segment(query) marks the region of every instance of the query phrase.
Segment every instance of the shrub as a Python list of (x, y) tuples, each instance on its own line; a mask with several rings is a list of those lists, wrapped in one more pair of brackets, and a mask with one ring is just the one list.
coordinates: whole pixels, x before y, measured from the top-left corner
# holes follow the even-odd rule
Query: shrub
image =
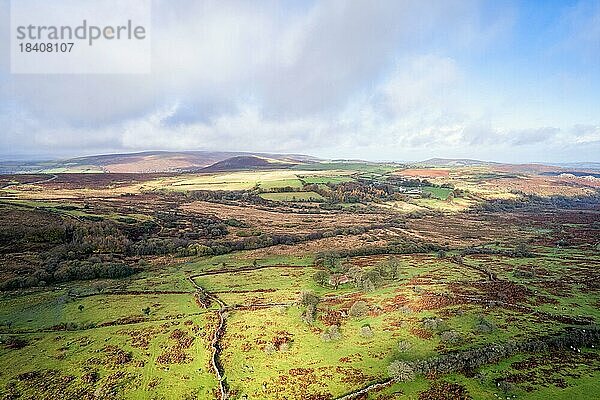
[(298, 298), (298, 303), (303, 306), (307, 306), (312, 305), (316, 306), (319, 302), (320, 300), (318, 296), (311, 292), (305, 291), (303, 291), (300, 295), (299, 300)]
[(360, 336), (364, 338), (369, 338), (373, 337), (373, 332), (370, 326), (369, 325), (365, 325), (360, 328)]
[(313, 280), (320, 285), (324, 286), (329, 280), (330, 275), (326, 272), (322, 270), (320, 270), (314, 273), (313, 276)]
[(408, 363), (402, 361), (396, 360), (391, 363), (388, 367), (388, 373), (390, 377), (399, 382), (404, 382), (409, 381), (414, 379), (415, 373), (412, 366)]
[(281, 343), (279, 347), (279, 350), (284, 352), (289, 350), (291, 347), (291, 342), (287, 341), (282, 343)]
[(481, 333), (488, 333), (492, 332), (495, 328), (495, 325), (481, 316), (479, 316), (474, 326), (474, 330)]
[(360, 286), (363, 291), (369, 293), (367, 292), (372, 292), (375, 290), (375, 286), (371, 279), (367, 278), (366, 278), (361, 281)]
[(435, 317), (432, 317), (428, 318), (424, 318), (422, 321), (423, 328), (430, 331), (438, 332), (441, 332), (447, 330), (447, 326), (445, 322), (440, 318)]
[(24, 338), (23, 338), (16, 336), (9, 336), (3, 340), (3, 344), (5, 348), (10, 349), (20, 349), (28, 345), (29, 342)]
[(306, 308), (302, 314), (301, 313), (301, 318), (304, 322), (308, 324), (312, 324), (314, 322), (316, 315), (316, 306), (312, 304), (311, 304), (306, 307)]
[(501, 380), (496, 383), (496, 384), (499, 390), (501, 390), (505, 395), (510, 393), (514, 391), (515, 387), (512, 383), (506, 380)]
[(348, 314), (352, 317), (363, 317), (367, 315), (369, 311), (369, 307), (367, 303), (365, 301), (361, 301), (359, 300), (354, 303), (350, 308)]
[(404, 341), (404, 340), (399, 342), (397, 347), (399, 352), (403, 353), (409, 351), (412, 347), (412, 346), (408, 341)]
[(462, 339), (461, 335), (457, 332), (453, 330), (450, 330), (443, 332), (440, 334), (440, 338), (443, 343), (450, 344), (454, 344), (458, 343), (463, 340)]
[(340, 333), (338, 325), (330, 325), (321, 335), (321, 339), (324, 341), (333, 341), (340, 340), (342, 337), (341, 333)]
[(264, 348), (264, 352), (268, 354), (272, 354), (277, 351), (277, 350), (276, 346), (272, 343), (267, 343)]

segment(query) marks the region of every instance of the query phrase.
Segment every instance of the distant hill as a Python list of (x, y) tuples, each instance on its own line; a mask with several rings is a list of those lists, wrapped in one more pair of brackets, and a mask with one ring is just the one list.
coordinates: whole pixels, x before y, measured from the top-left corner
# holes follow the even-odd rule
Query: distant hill
[(600, 163), (596, 162), (573, 162), (569, 163), (544, 163), (547, 165), (557, 166), (563, 168), (570, 168), (581, 169), (592, 170), (596, 171), (600, 170)]
[(202, 172), (232, 171), (235, 170), (263, 169), (276, 168), (286, 168), (298, 164), (298, 162), (292, 163), (281, 160), (254, 156), (235, 156), (215, 163), (200, 170)]
[(422, 166), (441, 167), (452, 167), (475, 166), (480, 166), (499, 165), (499, 163), (478, 160), (472, 159), (459, 159), (437, 158), (432, 158), (427, 160), (414, 163), (416, 165)]
[[(197, 171), (213, 165), (218, 162), (238, 157), (267, 159), (285, 164), (294, 164), (320, 161), (317, 158), (305, 155), (232, 152), (192, 151), (173, 152), (169, 151), (148, 151), (136, 153), (96, 155), (63, 160), (37, 161), (33, 162), (21, 161), (14, 161), (0, 162), (0, 173), (21, 173), (25, 172), (46, 173), (142, 173)], [(244, 158), (236, 162), (243, 168)], [(223, 168), (234, 169), (235, 159), (230, 166)], [(245, 160), (248, 165), (252, 164), (250, 160)]]

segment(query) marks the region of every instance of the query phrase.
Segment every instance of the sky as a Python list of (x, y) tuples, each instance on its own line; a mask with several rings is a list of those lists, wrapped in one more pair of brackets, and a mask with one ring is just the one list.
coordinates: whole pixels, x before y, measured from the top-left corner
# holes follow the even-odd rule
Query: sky
[(0, 157), (4, 159), (55, 158), (106, 153), (152, 150), (216, 150), (262, 152), (301, 153), (328, 158), (355, 158), (377, 161), (421, 160), (433, 157), (469, 158), (506, 162), (557, 162), (600, 161), (600, 0), (565, 1), (453, 0), (228, 1), (152, 0), (151, 74), (11, 74), (9, 55), (9, 0), (0, 0)]

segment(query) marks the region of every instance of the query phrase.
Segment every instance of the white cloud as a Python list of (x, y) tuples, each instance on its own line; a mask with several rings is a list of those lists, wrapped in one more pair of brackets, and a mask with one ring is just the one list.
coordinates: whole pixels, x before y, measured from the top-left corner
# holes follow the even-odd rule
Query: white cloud
[[(411, 159), (436, 155), (466, 155), (470, 152), (498, 156), (494, 150), (504, 149), (506, 157), (514, 156), (510, 149), (555, 146), (559, 143), (596, 143), (599, 129), (576, 129), (538, 121), (519, 127), (499, 123), (496, 104), (485, 91), (472, 89), (477, 79), (468, 65), (469, 58), (488, 53), (509, 35), (514, 22), (514, 10), (507, 8), (494, 13), (481, 11), (490, 4), (477, 1), (321, 1), (298, 6), (280, 2), (155, 0), (154, 21), (152, 28), (153, 70), (151, 76), (127, 75), (86, 76), (7, 76), (5, 60), (0, 61), (0, 122), (2, 126), (0, 152), (71, 149), (72, 154), (104, 150), (195, 149), (302, 152), (335, 157)], [(504, 113), (519, 116), (521, 111), (510, 106), (513, 100), (507, 97)], [(0, 0), (0, 14), (5, 12), (6, 1)], [(2, 38), (9, 34), (5, 28), (0, 28)]]

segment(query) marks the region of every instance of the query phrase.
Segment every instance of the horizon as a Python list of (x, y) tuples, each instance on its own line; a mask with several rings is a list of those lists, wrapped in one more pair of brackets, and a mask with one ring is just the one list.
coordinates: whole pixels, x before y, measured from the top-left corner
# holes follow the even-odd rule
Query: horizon
[[(64, 158), (87, 154), (135, 152), (153, 148), (165, 151), (181, 151), (196, 148), (253, 152), (303, 153), (319, 157), (376, 160), (421, 160), (435, 157), (492, 160), (508, 163), (541, 162), (600, 162), (600, 34), (600, 3), (596, 1), (505, 2), (473, 1), (441, 2), (396, 1), (366, 2), (188, 2), (166, 3), (154, 0), (153, 4), (151, 74), (12, 74), (7, 56), (0, 63), (0, 155), (41, 155)], [(0, 27), (0, 51), (8, 51), (9, 23)], [(0, 18), (9, 19), (9, 0), (0, 0)], [(64, 8), (65, 18), (74, 15), (71, 9)]]
[(339, 161), (377, 163), (404, 164), (421, 163), (433, 160), (444, 160), (453, 161), (462, 160), (488, 163), (492, 164), (525, 165), (529, 164), (536, 165), (553, 165), (557, 166), (564, 165), (587, 164), (600, 164), (600, 162), (586, 160), (567, 162), (548, 162), (540, 161), (508, 162), (490, 159), (482, 159), (467, 157), (455, 158), (451, 157), (435, 156), (424, 159), (403, 160), (385, 159), (338, 158), (328, 158), (318, 157), (312, 154), (262, 151), (254, 151), (213, 150), (191, 149), (186, 150), (145, 150), (126, 152), (87, 154), (59, 157), (55, 157), (48, 155), (22, 155), (17, 158), (11, 158), (7, 155), (0, 154), (0, 163), (37, 162), (59, 162), (85, 158), (122, 155), (129, 156), (152, 153), (232, 153), (254, 155), (267, 155), (269, 154), (283, 156), (304, 156), (317, 158), (321, 161)]

